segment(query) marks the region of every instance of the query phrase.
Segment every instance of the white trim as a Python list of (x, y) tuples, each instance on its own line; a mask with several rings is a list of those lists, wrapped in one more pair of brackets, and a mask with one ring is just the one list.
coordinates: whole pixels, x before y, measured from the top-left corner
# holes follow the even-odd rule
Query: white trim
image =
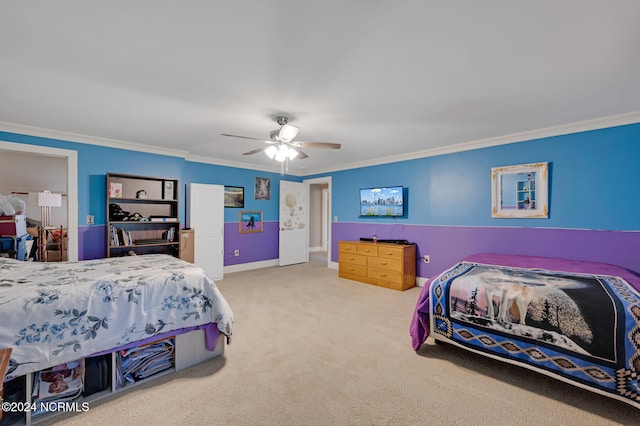
[(188, 161), (224, 166), (277, 173), (281, 172), (281, 167), (262, 167), (245, 163), (225, 160), (209, 157), (190, 155), (188, 151), (153, 146), (149, 145), (93, 136), (23, 125), (0, 121), (0, 131), (71, 142), (107, 147), (111, 148), (122, 149), (183, 158)]
[[(302, 177), (311, 175), (385, 164), (477, 149), (544, 138), (607, 128), (631, 124), (640, 123), (640, 110), (623, 114), (598, 118), (538, 129), (489, 138), (466, 142), (393, 156), (352, 163), (329, 168), (299, 171), (287, 171), (287, 175)], [(180, 157), (190, 161), (261, 171), (280, 173), (281, 169), (248, 164), (207, 157), (191, 155), (186, 151), (164, 148), (112, 139), (98, 137), (29, 126), (0, 121), (0, 131), (95, 145)]]
[(420, 287), (424, 287), (427, 282), (430, 279), (424, 277), (416, 276), (416, 286)]
[(588, 120), (550, 127), (467, 142), (410, 153), (342, 165), (332, 168), (305, 171), (306, 175), (318, 174), (398, 162), (477, 149), (520, 142), (530, 141), (538, 139), (582, 132), (638, 123), (640, 122), (640, 111)]
[(185, 158), (188, 153), (187, 151), (164, 148), (143, 144), (93, 136), (74, 133), (23, 125), (0, 121), (0, 131), (4, 131), (14, 133), (64, 141), (121, 149)]
[(311, 253), (312, 252), (320, 252), (324, 251), (322, 247), (320, 246), (316, 246), (314, 247), (309, 247), (308, 251)]
[[(303, 180), (303, 182), (308, 184), (309, 186), (315, 184), (327, 184), (327, 189), (326, 189), (328, 196), (327, 195), (328, 204), (326, 208), (326, 213), (327, 211), (329, 225), (327, 231), (326, 246), (327, 256), (327, 266), (330, 267), (332, 253), (331, 252), (332, 242), (331, 228), (330, 224), (331, 222), (330, 218), (332, 217), (332, 176), (325, 176), (323, 177), (308, 179)], [(323, 218), (323, 220), (327, 219), (327, 218)], [(323, 210), (324, 213), (324, 207)]]
[[(192, 155), (188, 155), (184, 158), (188, 161), (215, 165), (246, 169), (252, 170), (276, 173), (280, 174), (282, 170), (280, 167), (267, 167), (244, 163), (220, 159), (201, 156)], [(293, 175), (288, 172), (284, 174)]]
[(45, 156), (62, 157), (67, 159), (67, 187), (66, 191), (67, 195), (67, 234), (68, 240), (67, 255), (69, 261), (78, 261), (78, 170), (77, 151), (29, 144), (11, 142), (0, 140), (0, 150), (7, 150)]
[(224, 267), (224, 274), (247, 271), (252, 270), (265, 268), (279, 266), (279, 262), (278, 259), (269, 260), (254, 262), (240, 264), (227, 266)]

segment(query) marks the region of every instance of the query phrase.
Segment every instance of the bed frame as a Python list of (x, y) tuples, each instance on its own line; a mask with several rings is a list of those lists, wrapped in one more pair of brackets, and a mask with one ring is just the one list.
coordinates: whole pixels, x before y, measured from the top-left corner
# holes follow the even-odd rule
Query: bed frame
[[(110, 353), (111, 367), (111, 377), (108, 389), (70, 402), (58, 412), (52, 412), (33, 416), (29, 409), (22, 409), (30, 406), (34, 403), (31, 397), (33, 389), (33, 373), (26, 374), (25, 401), (15, 404), (14, 408), (24, 411), (23, 421), (14, 424), (33, 425), (48, 420), (58, 415), (71, 411), (82, 411), (82, 404), (96, 401), (122, 391), (128, 390), (138, 385), (189, 367), (220, 356), (224, 354), (225, 336), (220, 333), (215, 348), (212, 352), (205, 347), (205, 331), (200, 329), (173, 336), (167, 338), (173, 338), (175, 342), (174, 363), (173, 367), (156, 374), (148, 378), (127, 385), (121, 388), (116, 388), (116, 351)], [(85, 382), (90, 381), (91, 377), (85, 376)], [(13, 380), (20, 380), (19, 377)]]

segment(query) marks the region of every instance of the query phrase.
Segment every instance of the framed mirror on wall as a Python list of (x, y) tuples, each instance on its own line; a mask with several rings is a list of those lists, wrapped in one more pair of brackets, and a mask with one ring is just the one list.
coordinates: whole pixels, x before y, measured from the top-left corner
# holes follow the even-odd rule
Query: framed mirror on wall
[(492, 182), (492, 217), (497, 218), (549, 218), (548, 195), (548, 162), (537, 163), (498, 167), (492, 168), (491, 176)]

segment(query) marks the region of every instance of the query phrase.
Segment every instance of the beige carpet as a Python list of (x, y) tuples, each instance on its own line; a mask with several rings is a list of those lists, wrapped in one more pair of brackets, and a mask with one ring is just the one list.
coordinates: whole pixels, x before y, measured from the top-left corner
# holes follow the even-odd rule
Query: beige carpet
[(224, 356), (158, 379), (91, 404), (88, 412), (73, 416), (56, 417), (52, 424), (87, 425), (376, 425), (575, 425), (640, 424), (640, 411), (627, 405), (523, 369), (469, 353), (448, 345), (424, 346), (418, 355), (411, 348), (408, 326), (420, 288), (400, 292), (338, 278), (337, 271), (326, 268), (326, 264), (310, 263), (229, 274), (218, 285), (235, 312), (234, 337)]

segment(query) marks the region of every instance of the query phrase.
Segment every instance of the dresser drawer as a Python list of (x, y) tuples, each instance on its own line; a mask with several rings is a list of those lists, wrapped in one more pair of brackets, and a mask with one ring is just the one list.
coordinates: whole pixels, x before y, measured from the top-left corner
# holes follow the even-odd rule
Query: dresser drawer
[(343, 242), (339, 242), (339, 253), (357, 253), (357, 249), (358, 245), (355, 243)]
[(377, 256), (378, 254), (378, 249), (377, 245), (369, 244), (361, 244), (357, 246), (357, 253), (362, 255), (369, 256)]
[(402, 282), (402, 273), (399, 271), (391, 271), (379, 268), (369, 267), (367, 270), (367, 277), (392, 283), (401, 284)]
[(397, 290), (405, 290), (415, 286), (416, 252), (416, 245), (379, 243), (367, 241), (338, 241), (339, 277)]
[(339, 276), (348, 275), (354, 275), (363, 277), (367, 277), (367, 269), (366, 265), (350, 264), (342, 263), (342, 261), (339, 265)]
[(368, 258), (368, 266), (381, 269), (392, 271), (396, 271), (401, 272), (403, 264), (401, 258), (396, 259), (390, 258), (378, 257), (373, 258)]
[(339, 255), (339, 263), (342, 264), (342, 263), (360, 265), (367, 266), (367, 257), (363, 255), (354, 254), (350, 253), (340, 252)]
[(387, 245), (378, 247), (378, 256), (384, 258), (398, 259), (402, 259), (404, 254), (404, 247), (400, 247), (386, 246)]

